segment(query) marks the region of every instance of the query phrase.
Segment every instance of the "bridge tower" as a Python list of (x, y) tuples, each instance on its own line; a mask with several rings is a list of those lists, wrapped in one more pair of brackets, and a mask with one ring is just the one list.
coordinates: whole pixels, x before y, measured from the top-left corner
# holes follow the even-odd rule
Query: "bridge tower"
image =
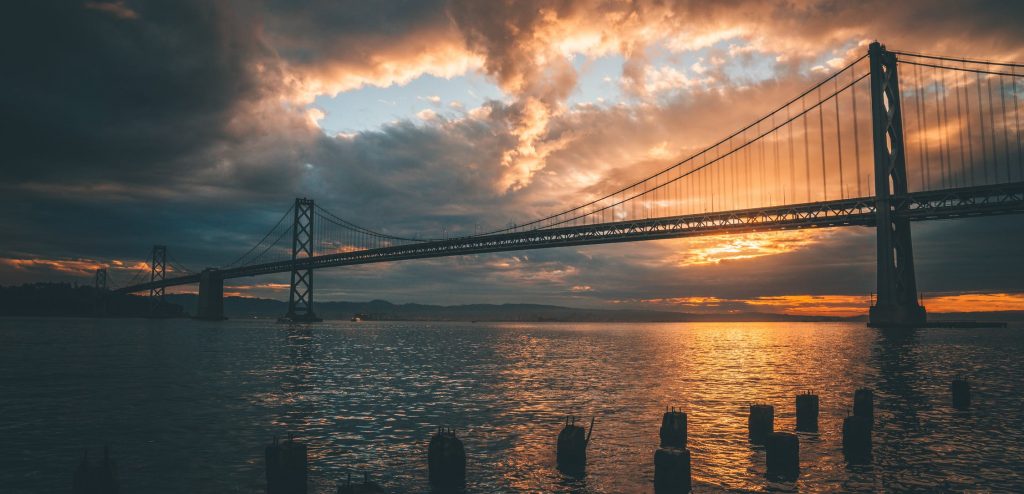
[(284, 319), (293, 322), (316, 322), (321, 320), (315, 314), (313, 310), (313, 269), (309, 266), (300, 266), (302, 260), (313, 257), (314, 235), (314, 213), (315, 207), (313, 199), (296, 198), (294, 206), (291, 279), (288, 312)]
[(107, 312), (107, 299), (109, 294), (107, 290), (108, 276), (107, 268), (98, 268), (95, 270), (94, 283), (94, 301), (93, 314), (97, 317), (104, 317)]
[(94, 283), (94, 287), (97, 293), (103, 292), (107, 290), (107, 268), (97, 268), (95, 271)]
[(908, 194), (908, 184), (905, 159), (899, 84), (896, 55), (877, 42), (869, 46), (873, 146), (874, 150), (877, 260), (877, 299), (869, 314), (869, 327), (915, 327), (926, 321), (926, 309), (918, 304), (909, 219), (898, 217), (893, 207), (892, 199)]
[[(165, 280), (166, 272), (166, 245), (154, 245), (152, 249), (152, 258), (150, 263), (151, 273), (150, 282)], [(164, 307), (165, 301), (165, 287), (150, 288), (149, 296), (151, 303), (151, 311), (155, 316)]]

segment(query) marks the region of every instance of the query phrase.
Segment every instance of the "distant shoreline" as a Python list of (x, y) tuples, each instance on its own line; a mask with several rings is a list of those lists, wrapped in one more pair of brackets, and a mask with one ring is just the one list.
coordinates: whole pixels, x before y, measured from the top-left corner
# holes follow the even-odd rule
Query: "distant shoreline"
[[(346, 321), (357, 315), (366, 321), (412, 322), (596, 323), (749, 322), (867, 322), (866, 314), (851, 317), (800, 315), (754, 312), (730, 313), (695, 313), (641, 309), (590, 309), (538, 304), (471, 304), (444, 306), (411, 303), (397, 304), (381, 300), (366, 302), (316, 302), (313, 309), (319, 317), (326, 320)], [(102, 317), (117, 318), (150, 316), (153, 307), (148, 297), (95, 291), (91, 286), (41, 283), (16, 287), (0, 287), (0, 317)], [(224, 315), (230, 319), (276, 319), (287, 312), (287, 302), (270, 299), (238, 297), (224, 297)], [(1017, 322), (1024, 321), (1024, 311), (1011, 311), (928, 314), (931, 321), (948, 321)], [(196, 308), (197, 296), (193, 294), (171, 294), (166, 296), (166, 305), (161, 312), (167, 318), (187, 318)]]

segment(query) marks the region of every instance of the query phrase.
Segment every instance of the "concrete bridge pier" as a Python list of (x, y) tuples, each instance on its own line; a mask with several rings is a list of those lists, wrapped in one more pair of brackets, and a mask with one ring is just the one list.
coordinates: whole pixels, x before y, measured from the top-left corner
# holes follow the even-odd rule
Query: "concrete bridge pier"
[(223, 285), (224, 281), (219, 272), (213, 268), (207, 268), (201, 274), (200, 279), (196, 319), (207, 320), (224, 320), (223, 309)]

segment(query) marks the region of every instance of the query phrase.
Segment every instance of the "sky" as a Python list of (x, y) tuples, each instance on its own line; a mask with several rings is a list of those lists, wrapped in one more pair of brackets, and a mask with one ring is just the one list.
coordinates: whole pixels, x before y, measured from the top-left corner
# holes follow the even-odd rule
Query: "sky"
[[(2, 158), (0, 181), (0, 285), (50, 280), (89, 283), (96, 267), (108, 267), (114, 283), (130, 280), (155, 244), (166, 244), (175, 261), (196, 269), (227, 264), (260, 240), (296, 197), (305, 197), (354, 222), (397, 235), (456, 234), (528, 221), (653, 173), (727, 135), (863, 54), (873, 39), (906, 51), (1010, 61), (1024, 61), (1023, 4), (1001, 1), (725, 2), (645, 1), (228, 1), (68, 1), (14, 2), (0, 18), (0, 44), (6, 67), (0, 81)], [(874, 231), (865, 227), (641, 242), (374, 264), (317, 271), (316, 299), (436, 303), (545, 303), (594, 308), (645, 308), (694, 312), (752, 311), (847, 315), (865, 313), (874, 284)], [(1023, 218), (1017, 216), (914, 223), (913, 234), (919, 286), (931, 311), (1024, 309)], [(228, 294), (286, 299), (286, 274), (229, 281)]]

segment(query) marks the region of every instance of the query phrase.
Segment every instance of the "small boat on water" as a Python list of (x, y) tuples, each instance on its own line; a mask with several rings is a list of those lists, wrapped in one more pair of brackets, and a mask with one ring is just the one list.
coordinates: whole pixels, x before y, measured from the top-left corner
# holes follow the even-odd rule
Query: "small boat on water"
[(359, 322), (363, 321), (367, 319), (367, 315), (358, 313), (352, 316), (350, 320), (352, 322)]

